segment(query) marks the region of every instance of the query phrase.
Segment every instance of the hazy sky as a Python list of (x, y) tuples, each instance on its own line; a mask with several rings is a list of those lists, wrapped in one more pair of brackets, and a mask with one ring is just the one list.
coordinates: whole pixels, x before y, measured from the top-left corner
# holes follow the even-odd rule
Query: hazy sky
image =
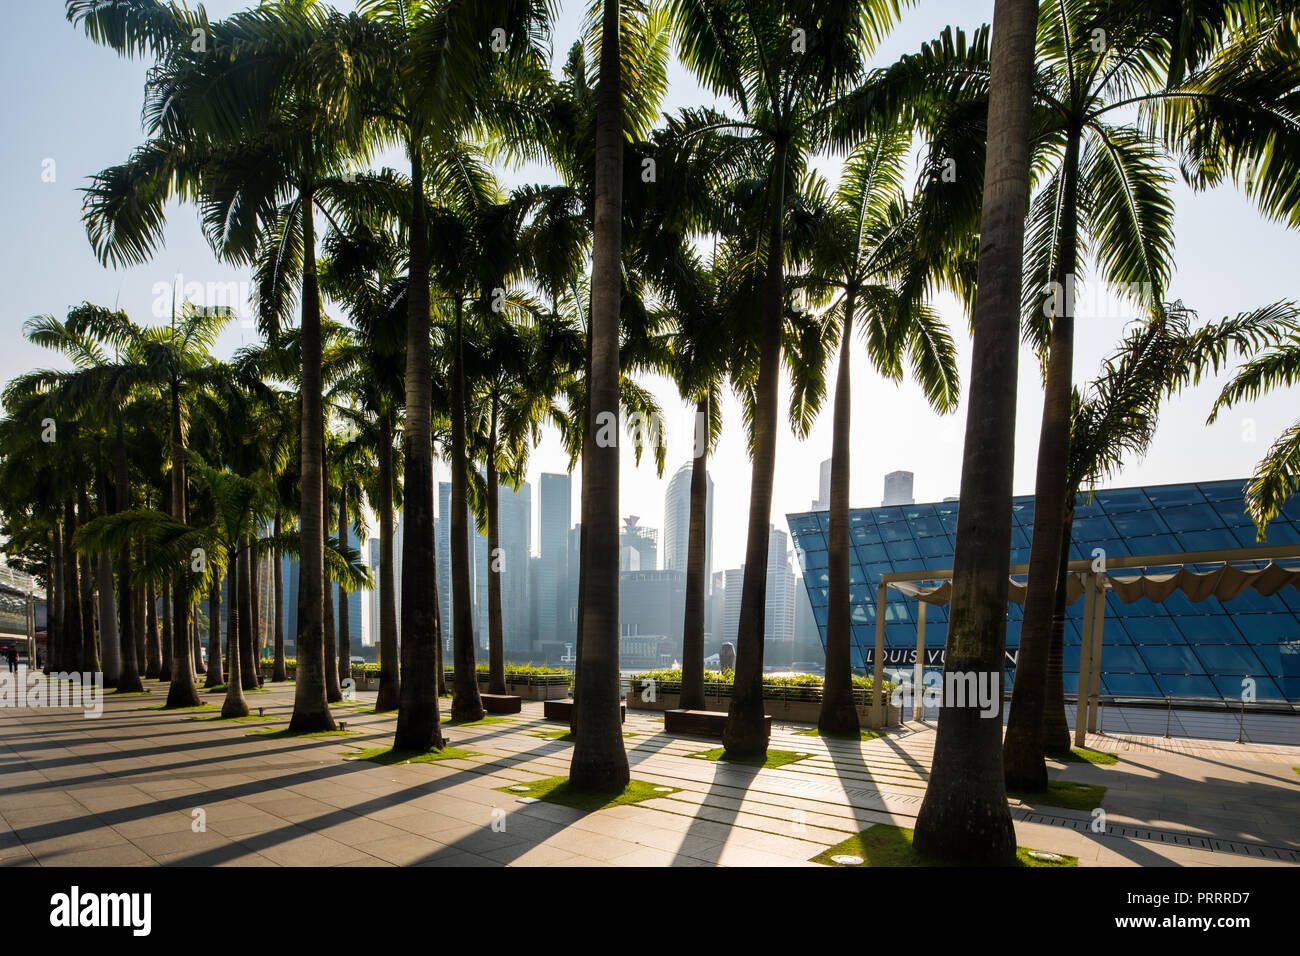
[[(65, 21), (59, 0), (12, 3), (0, 58), (0, 89), (4, 90), (0, 180), (4, 224), (0, 242), (5, 294), (0, 311), (0, 382), (53, 358), (22, 340), (21, 323), (36, 313), (62, 314), (83, 300), (123, 308), (139, 322), (160, 321), (171, 303), (155, 291), (182, 274), (186, 283), (247, 283), (248, 273), (218, 265), (204, 240), (193, 207), (172, 208), (164, 247), (149, 265), (115, 271), (97, 264), (80, 221), (81, 188), (97, 170), (123, 161), (143, 139), (140, 118), (145, 62), (124, 60), (95, 45)], [(1300, 298), (1296, 280), (1300, 234), (1262, 220), (1232, 188), (1196, 195), (1179, 183), (1177, 197), (1177, 270), (1169, 292), (1210, 320), (1285, 298)], [(883, 383), (873, 375), (860, 349), (854, 357), (852, 505), (879, 506), (884, 473), (901, 469), (915, 472), (917, 501), (938, 500), (958, 492), (965, 407), (945, 418), (931, 413), (915, 385)], [(1211, 429), (1203, 421), (1222, 379), (1186, 392), (1168, 407), (1151, 453), (1110, 481), (1111, 486), (1245, 477), (1283, 426), (1294, 420), (1297, 394), (1283, 392), (1226, 416)], [(743, 561), (750, 469), (738, 405), (729, 398), (725, 411), (726, 432), (710, 463), (715, 492), (714, 570), (737, 566)], [(624, 451), (620, 512), (641, 515), (641, 523), (662, 528), (663, 492), (672, 473), (690, 454), (692, 409), (681, 403), (668, 380), (649, 380), (665, 411), (670, 457), (662, 480), (647, 461), (635, 468), (629, 451)], [(830, 454), (830, 402), (808, 438), (798, 443), (784, 427), (779, 440), (772, 520), (784, 529), (784, 514), (805, 510), (817, 495), (818, 464)], [(874, 61), (882, 66), (934, 36), (948, 23), (971, 30), (992, 17), (992, 0), (923, 0), (879, 50)], [(1035, 361), (1022, 349), (1015, 492), (1031, 494), (1042, 396)], [(1075, 381), (1090, 380), (1128, 321), (1121, 310), (1106, 308), (1102, 317), (1078, 317)], [(940, 301), (959, 346), (963, 393), (969, 377), (968, 320), (953, 301)], [(707, 100), (690, 77), (675, 63), (666, 112)], [(535, 490), (540, 472), (565, 470), (566, 458), (553, 434), (534, 453), (530, 478)], [(566, 0), (554, 44), (556, 68), (575, 37), (583, 4)], [(217, 349), (223, 357), (256, 335), (234, 325)], [(215, 0), (205, 6), (215, 18), (248, 5), (234, 0)], [(542, 170), (503, 173), (506, 185), (547, 178)], [(382, 162), (405, 169), (405, 159), (396, 153)], [(575, 473), (573, 514), (577, 521), (579, 480)], [(822, 170), (833, 180), (839, 170), (827, 163)], [(447, 480), (447, 465), (438, 463), (438, 480)]]

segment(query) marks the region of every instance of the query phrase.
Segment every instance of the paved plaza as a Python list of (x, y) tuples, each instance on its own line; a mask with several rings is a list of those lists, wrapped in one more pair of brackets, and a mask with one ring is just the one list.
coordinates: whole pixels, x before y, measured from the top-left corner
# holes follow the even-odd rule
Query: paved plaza
[[(655, 714), (631, 710), (624, 728), (632, 778), (678, 790), (644, 802), (587, 813), (497, 790), (568, 773), (572, 743), (553, 738), (566, 727), (542, 719), (542, 704), (525, 702), (523, 714), (444, 729), (451, 745), (473, 754), (463, 759), (385, 766), (347, 755), (390, 744), (396, 716), (367, 714), (373, 693), (336, 709), (351, 735), (310, 738), (263, 737), (254, 732), (287, 727), (294, 687), (287, 683), (248, 695), (250, 708), (264, 710), (263, 721), (232, 722), (198, 719), (218, 712), (161, 712), (166, 686), (146, 681), (152, 696), (106, 697), (103, 716), (86, 720), (79, 711), (0, 709), (0, 865), (92, 866), (183, 865), (290, 866), (415, 865), (814, 866), (813, 856), (876, 823), (912, 826), (921, 803), (933, 746), (933, 723), (915, 722), (885, 737), (859, 744), (796, 734), (807, 726), (776, 722), (771, 747), (809, 756), (773, 770), (692, 758), (718, 743), (665, 735)], [(1095, 832), (1092, 812), (1011, 803), (1020, 845), (1078, 857), (1080, 866), (1300, 865), (1300, 746), (1124, 735), (1090, 735), (1087, 746), (1119, 755), (1117, 765), (1052, 764), (1052, 778), (1104, 785), (1105, 832)]]

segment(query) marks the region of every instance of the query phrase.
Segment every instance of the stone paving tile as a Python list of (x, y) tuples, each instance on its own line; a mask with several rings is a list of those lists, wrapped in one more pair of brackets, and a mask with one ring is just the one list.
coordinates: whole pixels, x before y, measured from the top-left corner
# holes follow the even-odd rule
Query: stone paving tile
[[(911, 825), (920, 803), (923, 782), (933, 746), (933, 729), (917, 724), (863, 745), (791, 735), (794, 726), (777, 725), (772, 746), (811, 754), (803, 761), (774, 771), (689, 759), (715, 742), (666, 737), (656, 719), (634, 710), (626, 726), (633, 777), (686, 788), (671, 796), (589, 814), (552, 804), (522, 804), (493, 788), (567, 772), (572, 744), (528, 736), (529, 729), (560, 726), (539, 720), (541, 704), (526, 704), (524, 715), (499, 724), (447, 730), (453, 743), (483, 754), (473, 759), (386, 767), (341, 759), (354, 746), (380, 746), (392, 731), (392, 718), (336, 713), (365, 735), (317, 740), (259, 740), (247, 725), (219, 726), (145, 708), (139, 700), (110, 701), (103, 719), (91, 728), (72, 712), (0, 717), (0, 866), (80, 858), (190, 865), (389, 865), (396, 862), (435, 865), (802, 865), (821, 848), (878, 821)], [(1163, 739), (1090, 734), (1088, 745), (1123, 755), (1119, 766), (1053, 765), (1052, 777), (1106, 785), (1105, 806), (1112, 825), (1287, 846), (1300, 841), (1295, 822), (1300, 793), (1299, 748)], [(1018, 839), (1024, 845), (1077, 855), (1082, 865), (1270, 865), (1276, 861), (1017, 820)], [(292, 709), (292, 684), (257, 696), (280, 727)], [(207, 833), (192, 834), (190, 810), (207, 810)], [(1070, 811), (1040, 806), (1042, 818), (1080, 817)], [(493, 832), (494, 811), (504, 811), (505, 832)]]

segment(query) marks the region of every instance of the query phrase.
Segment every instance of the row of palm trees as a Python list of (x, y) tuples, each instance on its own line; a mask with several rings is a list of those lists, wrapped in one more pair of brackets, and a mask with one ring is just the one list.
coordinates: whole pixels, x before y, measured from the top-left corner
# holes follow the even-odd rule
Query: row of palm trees
[[(226, 574), (232, 607), (228, 673), (252, 673), (253, 649), (242, 640), (248, 559), (270, 552), (299, 557), (298, 670), (291, 730), (330, 730), (340, 673), (329, 587), (366, 584), (346, 531), (370, 505), (380, 526), (380, 710), (397, 708), (396, 749), (441, 747), (438, 694), (443, 672), (433, 537), (434, 449), (451, 467), (453, 719), (481, 717), (470, 616), (468, 526), (471, 509), (494, 541), (499, 481), (520, 482), (542, 425), (555, 424), (583, 479), (573, 784), (589, 790), (614, 790), (629, 779), (618, 716), (617, 525), (619, 412), (657, 413), (636, 374), (666, 371), (697, 410), (681, 706), (703, 706), (704, 476), (726, 386), (742, 396), (753, 461), (745, 566), (766, 567), (782, 368), (792, 381), (791, 427), (806, 434), (834, 375), (827, 664), (821, 731), (857, 733), (849, 657), (850, 354), (857, 334), (875, 371), (892, 380), (910, 371), (937, 412), (957, 407), (955, 344), (932, 303), (939, 290), (953, 291), (972, 309), (973, 357), (946, 668), (1001, 673), (1005, 626), (1008, 539), (1018, 342), (1023, 334), (1042, 360), (1045, 382), (1028, 602), (1005, 752), (999, 723), (945, 705), (916, 846), (955, 860), (1006, 861), (1014, 845), (1003, 784), (1033, 788), (1060, 718), (1059, 615), (1072, 504), (1079, 489), (1146, 447), (1161, 396), (1264, 346), (1223, 403), (1295, 380), (1294, 309), (1284, 303), (1200, 329), (1164, 300), (1173, 260), (1170, 159), (1198, 187), (1233, 178), (1267, 215), (1298, 223), (1296, 15), (1280, 2), (997, 0), (992, 32), (951, 30), (890, 66), (872, 70), (868, 58), (901, 14), (893, 0), (602, 2), (557, 79), (545, 67), (551, 8), (524, 0), (362, 0), (351, 15), (305, 0), (277, 0), (223, 20), (154, 0), (68, 0), (68, 17), (95, 41), (154, 61), (145, 92), (146, 144), (90, 182), (84, 208), (89, 239), (107, 265), (147, 262), (161, 238), (168, 200), (194, 201), (218, 258), (254, 269), (262, 343), (221, 364), (208, 354), (224, 315), (182, 304), (171, 329), (138, 329), (119, 313), (88, 307), (28, 332), (44, 345), (66, 336), (77, 372), (37, 372), (9, 386), (5, 469), (26, 480), (4, 483), (6, 521), (48, 555), (61, 655), (96, 647), (75, 550), (116, 571), (122, 657), (136, 658), (137, 609), (162, 588), (173, 707), (196, 704), (191, 608)], [(1088, 266), (1116, 289), (1141, 289), (1136, 328), (1089, 392), (1074, 390), (1071, 310), (1044, 307), (1044, 288), (1069, 289)], [(766, 752), (762, 694), (764, 575), (743, 581), (735, 686), (723, 744), (737, 756)], [(728, 109), (685, 109), (659, 120), (672, 43), (683, 63)], [(1255, 484), (1260, 525), (1295, 485), (1294, 427)], [(561, 182), (502, 191), (493, 161), (547, 163)], [(489, 590), (489, 690), (504, 690), (499, 580)], [(68, 430), (116, 450), (111, 481), (65, 440)], [(828, 151), (846, 156), (839, 183), (822, 182), (808, 161)], [(402, 581), (393, 580), (392, 514), (400, 506), (405, 523)], [(360, 172), (387, 147), (403, 148), (410, 168)], [(239, 714), (248, 682), (229, 677), (227, 710)], [(52, 417), (60, 441), (41, 443), (34, 426)], [(339, 305), (347, 325), (325, 318), (323, 301)], [(918, 134), (919, 174), (906, 182)]]

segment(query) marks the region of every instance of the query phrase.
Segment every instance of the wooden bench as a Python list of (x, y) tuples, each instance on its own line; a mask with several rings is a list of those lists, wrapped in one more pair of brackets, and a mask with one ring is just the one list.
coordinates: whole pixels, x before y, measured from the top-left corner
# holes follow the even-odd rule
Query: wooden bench
[[(664, 712), (664, 729), (666, 733), (717, 738), (722, 738), (728, 714), (722, 711), (671, 709)], [(772, 719), (770, 715), (763, 715), (767, 733), (770, 737)]]
[[(572, 721), (573, 699), (544, 700), (544, 719), (568, 723)], [(626, 722), (626, 702), (620, 701), (620, 715), (621, 721)]]
[(522, 697), (514, 695), (491, 694), (483, 693), (479, 695), (485, 711), (490, 714), (516, 714), (521, 712), (522, 706)]

